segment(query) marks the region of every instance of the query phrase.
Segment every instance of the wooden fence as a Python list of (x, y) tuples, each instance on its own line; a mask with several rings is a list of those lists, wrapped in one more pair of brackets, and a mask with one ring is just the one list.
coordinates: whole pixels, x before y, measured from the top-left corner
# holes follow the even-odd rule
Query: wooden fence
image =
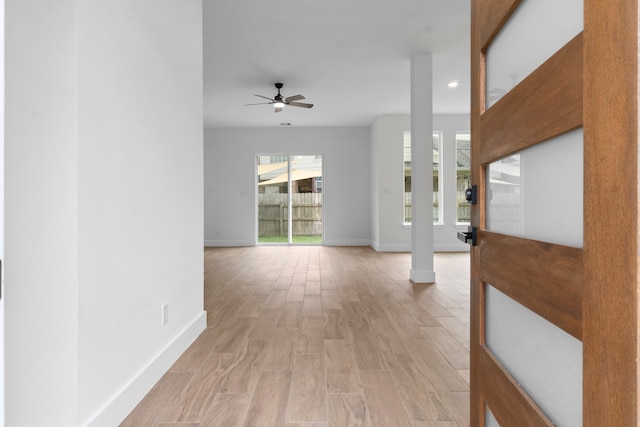
[[(292, 196), (292, 234), (301, 236), (322, 235), (322, 213), (323, 193), (294, 193)], [(284, 193), (260, 193), (258, 203), (258, 225), (259, 237), (272, 236), (286, 236), (288, 232), (288, 194)]]
[[(292, 198), (292, 234), (301, 236), (322, 235), (322, 215), (323, 193), (293, 193)], [(272, 236), (287, 236), (288, 230), (288, 193), (260, 193), (258, 203), (259, 237)], [(464, 197), (464, 193), (458, 193), (457, 202), (458, 217), (460, 221), (470, 221), (470, 206)], [(411, 193), (405, 193), (405, 222), (411, 222)], [(438, 194), (434, 192), (434, 218), (437, 218), (438, 212), (437, 200)]]
[[(466, 200), (464, 192), (457, 191), (457, 214), (458, 222), (470, 222), (470, 204)], [(404, 215), (406, 224), (411, 222), (411, 213), (412, 205), (410, 192), (404, 192)], [(434, 221), (438, 221), (439, 206), (438, 193), (434, 191), (433, 196), (433, 215)]]

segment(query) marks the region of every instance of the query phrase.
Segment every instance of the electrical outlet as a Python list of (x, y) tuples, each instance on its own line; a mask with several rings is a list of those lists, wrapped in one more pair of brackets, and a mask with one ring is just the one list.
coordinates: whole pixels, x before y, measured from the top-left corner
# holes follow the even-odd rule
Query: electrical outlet
[(165, 325), (168, 323), (169, 317), (169, 308), (168, 304), (163, 304), (162, 306), (162, 310), (161, 325)]

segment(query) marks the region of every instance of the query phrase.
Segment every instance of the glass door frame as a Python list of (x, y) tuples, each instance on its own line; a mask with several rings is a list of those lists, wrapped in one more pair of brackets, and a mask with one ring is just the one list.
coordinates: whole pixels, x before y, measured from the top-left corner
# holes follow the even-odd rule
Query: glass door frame
[[(309, 246), (320, 246), (324, 245), (325, 224), (324, 221), (324, 192), (325, 188), (324, 177), (324, 154), (316, 152), (307, 153), (291, 152), (259, 152), (254, 155), (255, 179), (256, 190), (255, 197), (255, 239), (256, 245), (286, 245)], [(259, 194), (258, 187), (259, 182), (258, 165), (259, 158), (266, 156), (277, 156), (286, 157), (287, 165), (287, 242), (260, 242)], [(322, 203), (320, 207), (321, 229), (321, 238), (319, 242), (294, 242), (293, 225), (293, 195), (292, 164), (296, 157), (320, 157), (321, 161), (320, 174), (322, 181)]]

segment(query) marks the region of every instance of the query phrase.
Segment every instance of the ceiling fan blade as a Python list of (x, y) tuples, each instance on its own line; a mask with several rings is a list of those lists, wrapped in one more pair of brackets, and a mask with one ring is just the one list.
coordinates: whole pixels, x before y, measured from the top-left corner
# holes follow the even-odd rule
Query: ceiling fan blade
[(265, 102), (261, 103), (258, 103), (244, 104), (244, 106), (262, 105), (273, 104), (273, 102), (272, 102)]
[(281, 112), (283, 109), (282, 107), (275, 107), (275, 113)]
[(285, 98), (285, 102), (287, 102), (287, 103), (292, 101), (296, 101), (305, 99), (305, 97), (301, 95), (296, 95), (289, 97)]
[(275, 101), (271, 98), (270, 98), (260, 95), (255, 94), (254, 96), (266, 99), (270, 101)]
[(313, 104), (304, 103), (296, 102), (289, 102), (288, 105), (299, 107), (308, 108), (312, 108), (313, 106)]

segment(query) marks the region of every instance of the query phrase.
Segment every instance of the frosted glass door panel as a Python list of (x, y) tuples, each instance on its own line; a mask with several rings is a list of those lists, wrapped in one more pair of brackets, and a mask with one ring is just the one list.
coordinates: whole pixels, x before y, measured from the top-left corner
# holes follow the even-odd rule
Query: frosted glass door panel
[(492, 163), (487, 166), (488, 177), (486, 201), (486, 227), (489, 231), (575, 247), (583, 246), (583, 130), (578, 129), (534, 146), (508, 157)]
[(486, 185), (487, 190), (486, 201), (486, 228), (491, 231), (517, 236), (522, 236), (524, 232), (524, 225), (522, 220), (521, 179), (521, 154), (516, 154), (492, 163), (487, 166), (487, 176), (490, 180)]
[(487, 109), (491, 106), (583, 30), (583, 0), (523, 0), (502, 30), (496, 37), (488, 49), (486, 63)]
[(582, 427), (582, 343), (575, 338), (492, 287), (487, 285), (486, 341), (489, 348), (515, 379), (532, 398), (555, 425), (566, 427)]

